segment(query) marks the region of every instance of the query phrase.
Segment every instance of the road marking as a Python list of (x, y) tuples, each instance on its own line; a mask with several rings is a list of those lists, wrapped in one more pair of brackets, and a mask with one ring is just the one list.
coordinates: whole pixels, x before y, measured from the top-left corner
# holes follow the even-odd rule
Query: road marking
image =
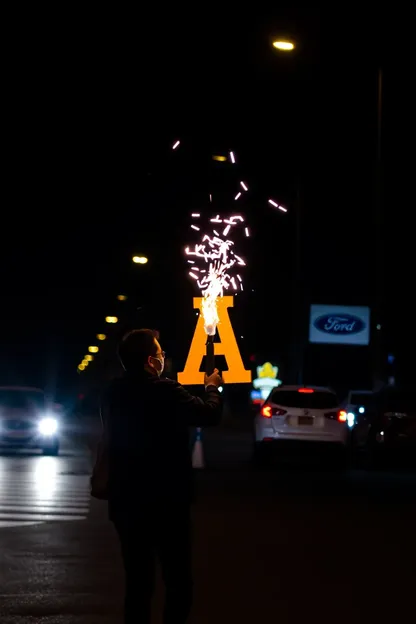
[(57, 480), (51, 483), (37, 484), (30, 479), (26, 481), (13, 477), (0, 484), (0, 529), (36, 525), (42, 524), (47, 522), (85, 520), (88, 516), (90, 503), (89, 484), (89, 479), (83, 479), (81, 483), (68, 485), (65, 481)]
[(0, 529), (3, 528), (9, 528), (27, 526), (31, 526), (41, 524), (43, 523), (39, 521), (11, 521), (5, 520), (7, 521), (0, 520)]

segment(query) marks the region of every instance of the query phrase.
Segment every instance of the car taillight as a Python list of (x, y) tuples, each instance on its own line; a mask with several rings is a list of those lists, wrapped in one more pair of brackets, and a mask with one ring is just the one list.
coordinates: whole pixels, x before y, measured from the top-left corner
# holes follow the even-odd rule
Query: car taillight
[(273, 416), (282, 416), (286, 414), (286, 410), (279, 408), (277, 408), (267, 405), (261, 409), (261, 415), (266, 418), (270, 418)]
[(346, 411), (342, 410), (338, 411), (333, 411), (326, 413), (325, 412), (325, 417), (332, 420), (336, 420), (339, 422), (343, 423), (347, 422), (348, 416)]
[(348, 415), (346, 411), (342, 410), (340, 410), (338, 414), (338, 421), (342, 423), (346, 423), (347, 421)]
[(271, 406), (263, 406), (261, 410), (261, 415), (266, 418), (271, 418), (272, 416), (272, 410)]

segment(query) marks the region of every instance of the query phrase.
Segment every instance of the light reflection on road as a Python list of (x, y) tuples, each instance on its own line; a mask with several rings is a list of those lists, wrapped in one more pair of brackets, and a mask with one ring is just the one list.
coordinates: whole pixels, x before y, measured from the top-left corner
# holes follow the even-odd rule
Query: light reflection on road
[(37, 459), (34, 471), (34, 485), (36, 493), (43, 499), (51, 499), (56, 491), (57, 489), (57, 480), (59, 460), (55, 457), (42, 457)]
[(86, 518), (89, 512), (90, 497), (89, 490), (89, 457), (67, 456), (49, 457), (26, 453), (8, 453), (0, 456), (0, 529), (53, 521), (82, 520)]

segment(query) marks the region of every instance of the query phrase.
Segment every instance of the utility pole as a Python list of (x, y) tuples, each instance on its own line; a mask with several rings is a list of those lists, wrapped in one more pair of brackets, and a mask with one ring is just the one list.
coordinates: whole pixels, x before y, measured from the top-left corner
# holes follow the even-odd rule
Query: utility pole
[(294, 257), (294, 271), (292, 288), (293, 292), (292, 300), (293, 304), (292, 333), (293, 345), (293, 381), (298, 385), (303, 385), (303, 369), (306, 331), (305, 326), (306, 320), (305, 299), (302, 287), (303, 286), (302, 273), (302, 238), (301, 231), (302, 223), (301, 200), (300, 181), (299, 176), (296, 185), (295, 218), (295, 234)]
[(374, 281), (373, 288), (373, 315), (372, 324), (373, 328), (372, 345), (373, 388), (377, 389), (383, 381), (382, 374), (382, 310), (384, 287), (383, 237), (382, 172), (382, 125), (383, 77), (383, 72), (381, 66), (378, 71), (377, 90), (377, 143), (374, 196), (373, 215), (374, 238), (373, 255), (373, 270), (372, 272)]

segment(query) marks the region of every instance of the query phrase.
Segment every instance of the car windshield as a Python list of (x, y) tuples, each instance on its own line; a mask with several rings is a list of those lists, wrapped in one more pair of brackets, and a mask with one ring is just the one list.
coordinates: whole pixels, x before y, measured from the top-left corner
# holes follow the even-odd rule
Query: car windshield
[(350, 399), (350, 403), (353, 405), (360, 406), (369, 406), (373, 400), (375, 396), (371, 393), (365, 393), (353, 392), (355, 393), (351, 393)]
[(0, 390), (0, 408), (15, 408), (24, 409), (31, 408), (40, 409), (44, 408), (45, 402), (44, 396), (42, 392), (18, 390), (6, 390)]
[(390, 391), (389, 392), (381, 393), (379, 397), (379, 401), (384, 411), (400, 412), (416, 414), (416, 392)]
[(299, 392), (296, 390), (276, 390), (271, 397), (272, 402), (285, 407), (293, 407), (309, 409), (333, 409), (339, 407), (339, 402), (337, 396), (331, 392), (316, 391), (310, 392)]

